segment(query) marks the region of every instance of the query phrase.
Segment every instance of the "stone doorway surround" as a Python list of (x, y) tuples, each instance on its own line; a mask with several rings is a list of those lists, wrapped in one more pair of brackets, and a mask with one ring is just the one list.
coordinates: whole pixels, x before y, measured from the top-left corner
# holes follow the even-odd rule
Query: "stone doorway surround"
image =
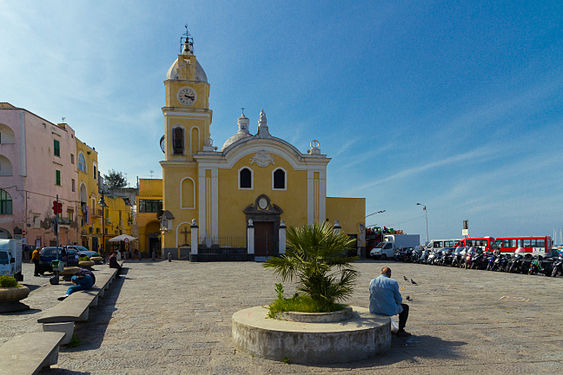
[[(260, 233), (255, 232), (255, 255), (258, 256), (275, 256), (279, 255), (279, 233), (281, 217), (280, 217), (283, 211), (280, 207), (272, 203), (269, 197), (265, 194), (261, 194), (255, 199), (254, 203), (246, 207), (243, 211), (246, 216), (246, 223), (250, 218), (255, 226), (255, 231), (265, 231), (272, 232), (268, 229), (272, 224), (273, 228), (272, 238), (269, 239), (271, 252), (269, 253), (261, 253), (260, 251), (256, 246), (260, 244), (256, 241), (260, 241), (262, 237)], [(261, 223), (272, 223), (269, 225), (261, 225)]]

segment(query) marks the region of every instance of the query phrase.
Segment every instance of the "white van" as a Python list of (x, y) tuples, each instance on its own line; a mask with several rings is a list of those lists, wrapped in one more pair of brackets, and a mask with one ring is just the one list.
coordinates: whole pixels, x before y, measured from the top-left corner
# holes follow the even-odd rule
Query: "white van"
[(20, 240), (8, 239), (0, 239), (0, 275), (7, 275), (12, 276), (19, 281), (23, 281), (22, 264), (22, 245)]

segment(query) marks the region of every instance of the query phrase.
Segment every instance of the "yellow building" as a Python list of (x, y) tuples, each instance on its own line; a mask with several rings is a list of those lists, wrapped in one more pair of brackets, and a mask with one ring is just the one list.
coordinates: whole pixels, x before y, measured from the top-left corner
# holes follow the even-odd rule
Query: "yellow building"
[(131, 208), (123, 197), (112, 196), (105, 195), (104, 200), (107, 207), (104, 215), (105, 223), (105, 248), (110, 250), (108, 240), (116, 236), (123, 234), (131, 235), (132, 225), (132, 217)]
[(98, 204), (100, 198), (99, 189), (98, 154), (96, 150), (76, 138), (76, 165), (78, 176), (78, 196), (80, 204), (79, 218), (81, 229), (81, 245), (96, 251), (101, 244), (102, 228), (102, 217), (101, 208)]
[[(165, 122), (165, 134), (162, 145), (165, 156), (161, 164), (163, 172), (163, 212), (161, 224), (163, 256), (189, 256), (191, 260), (257, 259), (282, 253), (285, 249), (285, 226), (297, 226), (329, 221), (337, 227), (341, 226), (344, 232), (359, 239), (358, 248), (364, 247), (363, 233), (365, 198), (331, 198), (326, 196), (327, 168), (330, 158), (321, 153), (318, 140), (311, 141), (310, 149), (303, 153), (286, 141), (271, 135), (265, 113), (261, 110), (256, 134), (251, 134), (249, 120), (243, 113), (237, 120), (237, 131), (219, 150), (213, 146), (210, 131), (212, 112), (209, 108), (210, 87), (205, 72), (194, 55), (192, 41), (187, 37), (183, 51), (169, 69), (165, 82), (165, 105), (162, 109)], [(192, 238), (192, 234), (197, 233), (197, 238)]]
[(138, 184), (137, 206), (136, 221), (138, 233), (138, 240), (139, 250), (147, 256), (152, 256), (152, 251), (156, 255), (160, 255), (161, 244), (160, 239), (160, 224), (158, 216), (162, 210), (163, 184), (163, 179), (139, 179)]

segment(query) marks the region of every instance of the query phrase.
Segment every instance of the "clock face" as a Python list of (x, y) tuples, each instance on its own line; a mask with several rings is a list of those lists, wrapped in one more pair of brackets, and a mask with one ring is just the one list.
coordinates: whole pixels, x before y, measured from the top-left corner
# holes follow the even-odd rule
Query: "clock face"
[(196, 100), (197, 99), (197, 95), (194, 89), (188, 86), (180, 88), (177, 95), (178, 101), (182, 104), (188, 106), (192, 105)]

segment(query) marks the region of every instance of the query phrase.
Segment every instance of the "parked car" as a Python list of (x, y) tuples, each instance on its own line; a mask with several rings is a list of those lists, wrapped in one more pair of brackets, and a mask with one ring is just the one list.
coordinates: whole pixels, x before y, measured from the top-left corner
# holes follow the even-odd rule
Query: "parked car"
[(59, 259), (57, 260), (63, 261), (64, 266), (78, 266), (78, 252), (74, 249), (67, 249), (63, 247), (50, 246), (42, 248), (40, 252), (39, 271), (42, 275), (45, 272), (51, 272), (51, 261)]
[(90, 257), (95, 256), (100, 256), (98, 252), (89, 250), (85, 247), (80, 245), (66, 245), (68, 246), (64, 246), (68, 249), (72, 249), (76, 251), (77, 251), (79, 256), (86, 256)]

